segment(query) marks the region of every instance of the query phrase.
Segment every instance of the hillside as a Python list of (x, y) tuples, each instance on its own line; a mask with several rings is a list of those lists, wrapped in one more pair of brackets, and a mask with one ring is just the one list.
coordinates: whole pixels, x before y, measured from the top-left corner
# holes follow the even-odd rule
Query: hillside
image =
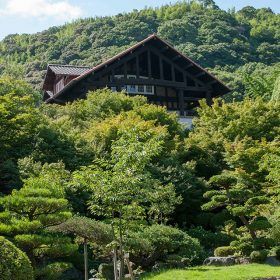
[[(0, 75), (7, 74), (11, 76), (22, 77), (39, 89), (48, 63), (55, 63), (93, 66), (117, 53), (154, 32), (158, 33), (162, 38), (166, 39), (181, 51), (203, 66), (208, 68), (226, 82), (235, 90), (241, 92), (242, 86), (242, 75), (244, 71), (251, 73), (255, 71), (261, 71), (272, 72), (267, 67), (280, 61), (280, 34), (279, 30), (280, 20), (280, 15), (267, 8), (257, 9), (250, 7), (246, 7), (237, 12), (233, 10), (226, 12), (218, 8), (213, 1), (202, 1), (182, 2), (172, 5), (168, 5), (154, 9), (149, 8), (139, 11), (135, 10), (130, 13), (120, 14), (110, 17), (101, 17), (82, 19), (57, 27), (53, 27), (37, 34), (9, 35), (0, 42)], [(237, 72), (233, 76), (231, 72)]]

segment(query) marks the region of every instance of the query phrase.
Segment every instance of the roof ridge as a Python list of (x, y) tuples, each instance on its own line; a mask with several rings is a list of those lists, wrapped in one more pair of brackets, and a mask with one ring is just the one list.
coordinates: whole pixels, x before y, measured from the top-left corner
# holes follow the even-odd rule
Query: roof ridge
[(48, 66), (55, 66), (64, 67), (68, 67), (83, 68), (89, 68), (90, 69), (94, 67), (90, 66), (86, 66), (76, 65), (71, 65), (57, 64), (48, 64)]

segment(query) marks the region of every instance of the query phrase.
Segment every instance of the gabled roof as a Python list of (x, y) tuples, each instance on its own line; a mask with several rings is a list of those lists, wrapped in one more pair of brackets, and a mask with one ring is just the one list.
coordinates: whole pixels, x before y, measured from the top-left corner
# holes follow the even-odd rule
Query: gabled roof
[(189, 73), (195, 76), (199, 80), (205, 83), (205, 82), (212, 86), (214, 91), (215, 91), (216, 95), (222, 95), (226, 93), (230, 92), (230, 90), (225, 84), (215, 77), (205, 69), (203, 68), (188, 57), (177, 50), (170, 44), (156, 35), (157, 34), (152, 34), (143, 40), (139, 42), (131, 47), (96, 66), (89, 69), (79, 76), (75, 78), (70, 82), (59, 92), (53, 96), (46, 100), (47, 103), (56, 98), (82, 80), (87, 77), (92, 73), (97, 72), (106, 67), (110, 65), (133, 52), (142, 46), (148, 43), (153, 43), (157, 47), (161, 49), (166, 49), (163, 55), (169, 56), (174, 58), (176, 56), (180, 58), (180, 63), (182, 68), (186, 68)]
[(75, 76), (79, 76), (85, 73), (91, 69), (92, 69), (92, 67), (82, 66), (64, 65), (50, 64), (49, 63), (48, 68), (52, 71), (57, 75), (64, 75)]

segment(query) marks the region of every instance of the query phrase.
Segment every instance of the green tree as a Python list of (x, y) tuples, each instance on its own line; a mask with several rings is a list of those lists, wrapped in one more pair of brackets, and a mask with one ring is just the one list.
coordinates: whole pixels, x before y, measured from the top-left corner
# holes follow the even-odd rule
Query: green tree
[(52, 234), (45, 230), (47, 227), (58, 224), (71, 217), (71, 213), (69, 209), (69, 202), (65, 199), (64, 184), (67, 182), (69, 175), (64, 169), (63, 164), (45, 164), (38, 170), (40, 174), (34, 174), (24, 180), (24, 186), (19, 190), (15, 190), (9, 195), (5, 196), (0, 199), (1, 206), (3, 207), (4, 211), (0, 213), (0, 231), (2, 235), (12, 238), (17, 246), (27, 253), (32, 262), (35, 264), (49, 257), (53, 258), (60, 257), (71, 254), (77, 247), (71, 243), (71, 239), (62, 237), (56, 234)]
[(174, 186), (170, 184), (163, 186), (160, 181), (152, 177), (146, 168), (153, 159), (162, 152), (164, 140), (166, 136), (166, 129), (163, 127), (155, 127), (152, 121), (144, 121), (138, 118), (133, 117), (130, 121), (130, 125), (123, 126), (122, 124), (116, 132), (118, 136), (111, 145), (111, 150), (110, 155), (107, 160), (96, 160), (94, 165), (83, 168), (82, 170), (74, 173), (74, 180), (80, 184), (89, 186), (92, 190), (92, 197), (89, 202), (92, 213), (110, 219), (114, 235), (114, 241), (115, 261), (116, 259), (117, 246), (120, 252), (119, 256), (121, 261), (120, 278), (122, 279), (123, 275), (124, 249), (124, 238), (129, 227), (149, 219), (164, 222), (172, 212), (175, 205), (181, 200), (176, 197)]
[(204, 197), (210, 199), (210, 201), (202, 206), (203, 210), (214, 210), (214, 209), (226, 207), (232, 215), (238, 217), (251, 235), (252, 239), (256, 239), (257, 237), (256, 231), (266, 230), (272, 226), (264, 217), (261, 217), (260, 211), (260, 207), (262, 207), (270, 202), (270, 200), (261, 189), (256, 186), (256, 182), (250, 182), (250, 177), (240, 170), (234, 171), (236, 172), (225, 171), (219, 175), (216, 175), (210, 178), (208, 185), (214, 189), (206, 192), (205, 191)]

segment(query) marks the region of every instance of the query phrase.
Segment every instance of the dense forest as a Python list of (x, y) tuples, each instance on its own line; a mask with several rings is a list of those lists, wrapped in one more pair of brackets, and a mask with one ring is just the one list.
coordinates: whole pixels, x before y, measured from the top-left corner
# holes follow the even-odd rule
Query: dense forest
[[(280, 116), (280, 17), (268, 8), (258, 9), (246, 7), (239, 11), (223, 11), (210, 0), (185, 2), (108, 17), (84, 19), (32, 35), (10, 35), (0, 42), (0, 245), (1, 252), (0, 274), (3, 280), (74, 280), (83, 279), (85, 254), (88, 258), (88, 270), (106, 279), (113, 279), (114, 265), (118, 264), (120, 274), (127, 274), (126, 265), (138, 276), (144, 271), (200, 265), (207, 256), (227, 256), (246, 257), (254, 262), (263, 262), (268, 255), (280, 258)], [(202, 100), (191, 130), (187, 130), (179, 123), (177, 115), (167, 112), (166, 108), (148, 104), (144, 96), (129, 97), (126, 93), (113, 94), (107, 89), (89, 92), (87, 98), (64, 106), (42, 104), (40, 88), (47, 63), (94, 65), (126, 48), (154, 32), (218, 76), (234, 90), (223, 99), (215, 99), (211, 107)]]

